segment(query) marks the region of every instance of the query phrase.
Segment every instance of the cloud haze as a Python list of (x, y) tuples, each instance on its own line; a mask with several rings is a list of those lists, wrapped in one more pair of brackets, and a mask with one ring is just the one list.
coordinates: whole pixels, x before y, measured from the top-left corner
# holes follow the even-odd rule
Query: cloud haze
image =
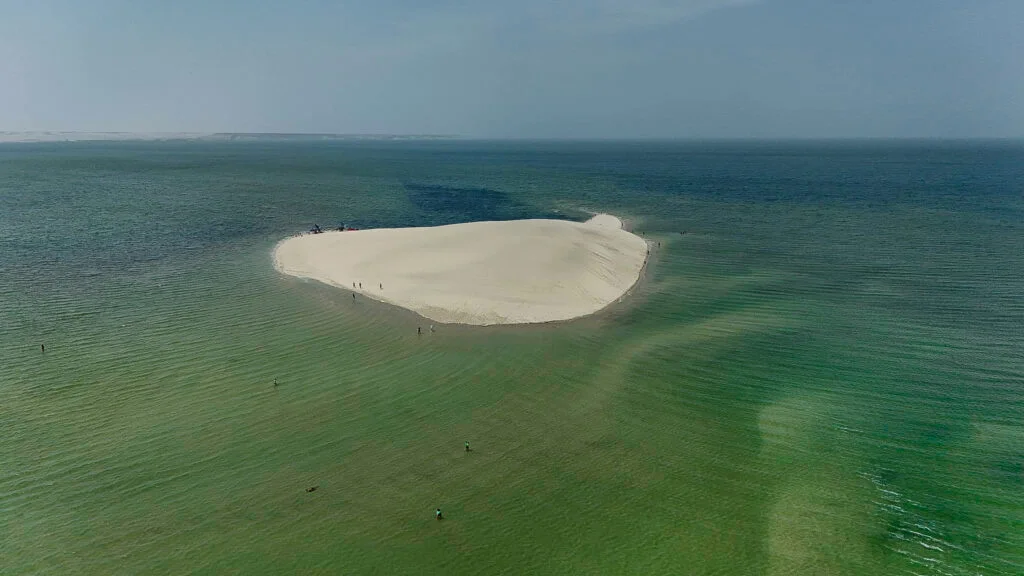
[(0, 0), (0, 130), (436, 133), (486, 137), (947, 137), (1024, 136), (1024, 3), (1017, 0), (896, 0), (892, 2), (833, 2), (825, 0), (592, 0), (496, 2), (383, 0), (376, 2), (192, 0), (170, 3), (97, 0), (93, 2)]

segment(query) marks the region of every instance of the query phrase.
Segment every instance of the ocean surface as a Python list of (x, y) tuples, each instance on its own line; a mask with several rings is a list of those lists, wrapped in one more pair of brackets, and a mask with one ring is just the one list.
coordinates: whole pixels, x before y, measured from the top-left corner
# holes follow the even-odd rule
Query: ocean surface
[[(1015, 142), (812, 142), (708, 143), (408, 141), (107, 142), (0, 145), (0, 574), (455, 574), (1024, 575), (1024, 144)], [(431, 334), (414, 314), (274, 272), (270, 255), (275, 242), (313, 226), (395, 227), (534, 217), (585, 219), (589, 210), (621, 215), (654, 246), (646, 276), (629, 297), (596, 315), (563, 324), (484, 328), (441, 325)]]

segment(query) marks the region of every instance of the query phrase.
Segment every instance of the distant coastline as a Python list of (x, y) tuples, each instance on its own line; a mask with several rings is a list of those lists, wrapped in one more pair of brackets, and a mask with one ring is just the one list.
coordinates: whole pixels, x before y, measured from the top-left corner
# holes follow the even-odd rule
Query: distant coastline
[(204, 133), (182, 132), (88, 132), (66, 131), (36, 131), (32, 132), (0, 131), (0, 143), (86, 142), (91, 141), (167, 141), (184, 140), (207, 141), (346, 141), (363, 140), (386, 141), (423, 140), (451, 140), (461, 138), (455, 135), (347, 134), (323, 133)]

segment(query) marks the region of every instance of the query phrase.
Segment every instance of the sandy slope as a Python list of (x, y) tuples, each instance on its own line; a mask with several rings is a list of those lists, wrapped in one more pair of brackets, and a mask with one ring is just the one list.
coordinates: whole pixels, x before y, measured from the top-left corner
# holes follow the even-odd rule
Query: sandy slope
[(282, 273), (314, 279), (412, 310), (438, 322), (482, 325), (543, 322), (569, 319), (593, 313), (616, 300), (638, 281), (648, 252), (645, 240), (624, 230), (619, 219), (603, 213), (584, 223), (549, 220), (530, 220), (467, 223), (436, 227), (361, 230), (292, 237), (280, 242), (274, 252), (275, 265)]

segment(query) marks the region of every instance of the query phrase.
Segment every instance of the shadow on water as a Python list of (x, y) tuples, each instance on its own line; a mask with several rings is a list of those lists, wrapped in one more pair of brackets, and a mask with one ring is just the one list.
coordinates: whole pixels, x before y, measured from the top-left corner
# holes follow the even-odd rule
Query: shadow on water
[(428, 225), (436, 225), (475, 221), (492, 221), (540, 218), (580, 221), (581, 219), (555, 211), (543, 210), (515, 200), (507, 192), (483, 187), (463, 187), (416, 183), (404, 183), (409, 201), (419, 210), (424, 213)]

